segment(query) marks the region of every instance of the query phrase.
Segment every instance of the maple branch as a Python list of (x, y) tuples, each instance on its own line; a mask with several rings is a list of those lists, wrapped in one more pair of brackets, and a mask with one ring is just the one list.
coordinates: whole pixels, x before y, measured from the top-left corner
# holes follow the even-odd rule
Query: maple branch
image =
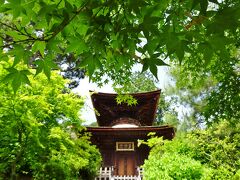
[(26, 28), (24, 26), (24, 30), (26, 33), (25, 33), (24, 33), (15, 26), (15, 27), (12, 26), (7, 24), (0, 21), (0, 24), (9, 28), (17, 32), (21, 35), (32, 38), (34, 38), (30, 35), (32, 34), (30, 34), (27, 32), (26, 32)]
[(187, 30), (191, 28), (192, 26), (200, 24), (206, 19), (208, 18), (205, 16), (199, 15), (198, 17), (194, 17), (190, 14), (192, 13), (187, 12), (186, 14), (188, 17), (192, 19), (185, 27), (186, 30), (187, 28)]
[(62, 22), (58, 27), (48, 39), (45, 40), (48, 41), (52, 39), (60, 33), (67, 25), (71, 23), (71, 22), (83, 9), (87, 4), (89, 1), (87, 1), (83, 6), (79, 8), (71, 18), (65, 18)]
[(16, 31), (19, 30), (7, 24), (0, 21), (0, 24), (14, 30)]
[[(38, 40), (40, 41), (40, 39), (34, 38), (29, 38), (27, 39), (15, 41), (10, 42), (12, 43), (8, 43), (4, 45), (0, 46), (2, 48), (6, 48), (10, 46), (18, 43), (27, 42), (34, 42)], [(43, 41), (42, 39), (41, 41)]]

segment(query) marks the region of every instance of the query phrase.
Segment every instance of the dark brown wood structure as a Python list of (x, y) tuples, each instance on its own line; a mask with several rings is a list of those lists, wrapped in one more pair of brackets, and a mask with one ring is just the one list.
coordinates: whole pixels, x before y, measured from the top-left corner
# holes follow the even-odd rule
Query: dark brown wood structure
[(152, 91), (153, 92), (130, 94), (137, 99), (137, 105), (133, 106), (129, 106), (126, 104), (117, 104), (116, 101), (117, 94), (101, 93), (92, 93), (91, 97), (95, 110), (98, 112), (96, 116), (99, 127), (88, 127), (87, 131), (92, 133), (91, 141), (99, 148), (103, 158), (102, 167), (113, 167), (113, 174), (117, 176), (124, 176), (122, 175), (130, 176), (139, 175), (138, 168), (143, 164), (149, 153), (149, 148), (145, 145), (137, 146), (138, 139), (146, 140), (150, 137), (147, 136), (149, 132), (155, 132), (157, 136), (163, 136), (164, 138), (171, 139), (174, 137), (174, 131), (173, 127), (167, 126), (152, 126), (154, 121), (158, 102), (160, 95), (160, 90)]

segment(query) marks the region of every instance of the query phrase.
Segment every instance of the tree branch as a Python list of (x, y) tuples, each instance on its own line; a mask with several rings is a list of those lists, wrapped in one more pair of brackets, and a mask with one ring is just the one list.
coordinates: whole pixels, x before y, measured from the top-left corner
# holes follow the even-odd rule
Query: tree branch
[(15, 27), (12, 26), (7, 24), (0, 21), (0, 24), (9, 28), (19, 33), (19, 34), (24, 36), (34, 38), (31, 36), (32, 35), (27, 32), (26, 31), (25, 27), (24, 30), (26, 33), (24, 33), (15, 26)]
[(19, 29), (16, 29), (13, 27), (7, 24), (0, 21), (0, 24), (14, 30), (17, 31)]
[(44, 40), (36, 38), (30, 38), (26, 39), (17, 41), (13, 41), (10, 43), (8, 43), (4, 45), (0, 46), (0, 48), (6, 48), (10, 46), (18, 43), (27, 42), (34, 42), (38, 40), (40, 41), (44, 41)]
[(89, 1), (85, 2), (87, 3), (83, 3), (85, 4), (79, 8), (71, 18), (67, 19), (65, 18), (56, 30), (57, 31), (54, 31), (52, 35), (47, 39), (45, 40), (48, 41), (52, 39), (56, 36), (69, 24), (70, 24), (70, 23), (82, 10), (87, 4)]

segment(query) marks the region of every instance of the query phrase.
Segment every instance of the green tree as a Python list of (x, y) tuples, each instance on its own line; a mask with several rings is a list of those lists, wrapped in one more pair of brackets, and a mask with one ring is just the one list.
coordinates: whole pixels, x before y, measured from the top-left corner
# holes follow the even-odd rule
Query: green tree
[(217, 80), (212, 77), (214, 76), (208, 76), (204, 78), (198, 78), (195, 76), (191, 76), (192, 72), (186, 72), (184, 67), (179, 67), (173, 64), (169, 70), (169, 75), (171, 79), (171, 83), (166, 87), (166, 95), (169, 100), (168, 104), (171, 104), (170, 109), (178, 108), (176, 109), (182, 109), (183, 112), (178, 112), (178, 116), (181, 118), (178, 124), (178, 131), (186, 131), (198, 127), (202, 126), (205, 122), (203, 115), (204, 108), (208, 107), (207, 99), (215, 86), (216, 88)]
[[(60, 76), (58, 72), (52, 72), (53, 79), (50, 81), (44, 76), (40, 74), (30, 78), (31, 85), (22, 85), (17, 92), (13, 91), (10, 84), (2, 83), (0, 85), (0, 160), (0, 177), (15, 179), (18, 177), (32, 176), (36, 179), (77, 179), (83, 175), (94, 175), (96, 172), (100, 163), (100, 155), (97, 149), (90, 144), (88, 135), (83, 133), (82, 121), (79, 117), (79, 111), (83, 104), (82, 98), (70, 92), (64, 85), (68, 82)], [(34, 73), (34, 69), (30, 71), (20, 64), (12, 68), (13, 61), (0, 61), (0, 82), (5, 81), (8, 76), (4, 76), (9, 72), (19, 73), (14, 78), (24, 79), (28, 75), (24, 73)]]
[[(193, 76), (205, 78), (209, 73), (215, 76), (219, 82), (218, 87), (213, 91), (210, 99), (212, 106), (205, 111), (209, 121), (220, 118), (230, 119), (232, 114), (239, 119), (239, 58), (236, 53), (239, 49), (240, 18), (240, 0), (226, 0), (222, 1), (212, 0), (164, 0), (160, 1), (130, 0), (111, 1), (87, 0), (60, 0), (56, 1), (46, 0), (39, 1), (35, 0), (1, 0), (0, 9), (0, 32), (1, 60), (10, 57), (14, 58), (14, 66), (21, 62), (37, 69), (36, 74), (44, 72), (49, 79), (52, 71), (55, 67), (56, 57), (60, 55), (64, 57), (69, 54), (74, 57), (70, 59), (75, 62), (76, 68), (80, 67), (85, 69), (88, 76), (101, 85), (111, 79), (118, 84), (122, 84), (128, 81), (134, 64), (139, 63), (143, 64), (143, 71), (148, 69), (157, 77), (157, 66), (166, 65), (164, 60), (168, 58), (172, 62), (180, 63), (186, 68), (186, 72), (192, 72)], [(13, 90), (17, 90), (21, 84), (29, 83), (29, 78), (31, 74), (25, 71), (9, 71), (8, 81), (13, 81)], [(14, 78), (19, 75), (26, 78)]]
[[(37, 67), (38, 71), (44, 71), (49, 77), (49, 72), (53, 65), (52, 61), (58, 53), (71, 53), (82, 60), (82, 66), (85, 66), (91, 78), (95, 71), (97, 80), (100, 75), (106, 74), (113, 79), (120, 81), (121, 77), (128, 76), (132, 65), (139, 61), (144, 65), (143, 69), (149, 69), (156, 76), (157, 65), (165, 65), (163, 59), (169, 56), (172, 61), (176, 57), (182, 62), (184, 55), (202, 55), (207, 58), (206, 62), (227, 60), (230, 56), (230, 47), (237, 46), (239, 29), (239, 2), (236, 0), (229, 0), (220, 2), (213, 0), (198, 1), (194, 0), (181, 1), (177, 0), (151, 1), (147, 2), (143, 0), (135, 1), (108, 1), (86, 0), (79, 1), (71, 0), (48, 1), (50, 0), (36, 1), (20, 0), (16, 1), (12, 0), (8, 1), (2, 0), (1, 7), (1, 42), (2, 48), (9, 48), (8, 54), (16, 57), (15, 63), (22, 61), (28, 64), (30, 56), (34, 55), (38, 57)], [(146, 44), (143, 46), (136, 45), (142, 42), (142, 38), (146, 40)], [(136, 50), (142, 54), (141, 58), (135, 54)], [(191, 64), (193, 65), (199, 61), (195, 60)], [(214, 57), (220, 57), (220, 59)]]
[(184, 65), (180, 67), (173, 64), (170, 69), (170, 75), (173, 82), (166, 89), (166, 96), (170, 99), (170, 103), (175, 106), (179, 106), (183, 107), (188, 110), (188, 113), (184, 115), (182, 121), (185, 127), (193, 128), (201, 126), (206, 123), (210, 124), (215, 121), (218, 121), (226, 119), (233, 122), (238, 121), (239, 117), (240, 109), (240, 100), (239, 79), (240, 77), (239, 70), (236, 65), (236, 67), (229, 67), (226, 63), (225, 68), (230, 70), (223, 73), (213, 73), (209, 70), (200, 71), (197, 73), (194, 71), (190, 70)]

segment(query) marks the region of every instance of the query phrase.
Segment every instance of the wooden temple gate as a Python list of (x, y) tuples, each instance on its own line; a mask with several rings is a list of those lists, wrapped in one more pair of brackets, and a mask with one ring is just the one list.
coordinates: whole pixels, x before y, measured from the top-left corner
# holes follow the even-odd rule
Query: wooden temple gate
[(94, 108), (98, 113), (96, 117), (99, 127), (87, 127), (87, 131), (92, 134), (91, 138), (91, 142), (98, 147), (103, 159), (102, 166), (99, 171), (98, 175), (95, 180), (142, 180), (142, 169), (140, 168), (144, 161), (148, 156), (150, 150), (147, 145), (138, 146), (138, 139), (145, 140), (145, 141), (149, 138), (148, 134), (153, 131), (156, 136), (162, 137), (165, 139), (172, 139), (175, 133), (173, 127), (169, 126), (153, 126), (157, 105), (160, 95), (160, 90), (144, 93), (130, 94), (137, 99), (137, 104), (129, 107), (126, 103), (118, 104), (116, 102), (117, 94), (99, 93), (93, 93), (91, 96)]

